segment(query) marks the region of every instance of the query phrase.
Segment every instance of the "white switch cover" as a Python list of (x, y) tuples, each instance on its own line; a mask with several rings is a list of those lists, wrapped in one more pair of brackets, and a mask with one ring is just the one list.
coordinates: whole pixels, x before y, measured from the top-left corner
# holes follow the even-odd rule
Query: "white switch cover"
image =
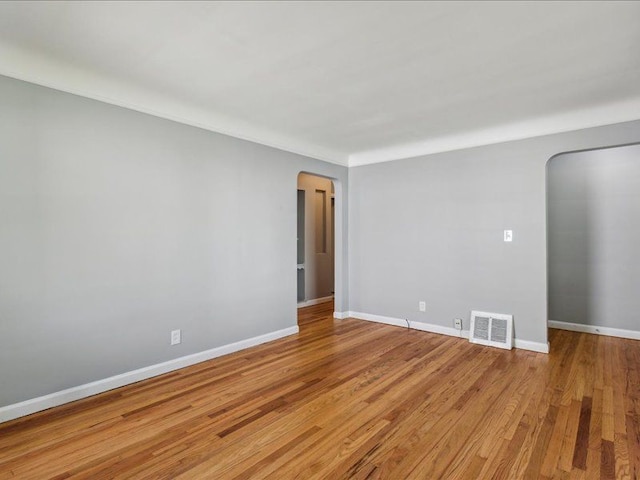
[(504, 242), (512, 242), (513, 240), (513, 231), (511, 230), (504, 230)]
[(175, 330), (171, 331), (171, 345), (181, 344), (181, 330), (177, 329), (179, 330)]
[(426, 302), (424, 301), (420, 301), (419, 304), (419, 311), (421, 312), (425, 312), (426, 310)]

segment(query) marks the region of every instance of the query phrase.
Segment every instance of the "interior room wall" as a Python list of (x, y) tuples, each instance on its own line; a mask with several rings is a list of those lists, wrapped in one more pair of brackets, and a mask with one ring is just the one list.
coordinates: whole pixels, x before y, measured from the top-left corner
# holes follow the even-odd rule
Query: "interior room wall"
[[(0, 76), (0, 323), (0, 407), (296, 325), (296, 183), (301, 169), (339, 179), (341, 196), (347, 190), (347, 168)], [(342, 276), (337, 287), (342, 289), (339, 308), (347, 308), (346, 245), (341, 245)], [(346, 196), (341, 202), (341, 239), (346, 237)], [(170, 346), (170, 330), (182, 329), (182, 344)]]
[[(640, 140), (640, 121), (613, 125), (424, 156), (403, 160), (351, 168), (349, 190), (350, 310), (354, 312), (426, 323), (438, 327), (453, 327), (453, 318), (461, 317), (467, 330), (471, 310), (513, 314), (516, 346), (543, 350), (547, 343), (546, 163), (553, 156), (561, 152), (632, 143)], [(502, 242), (504, 229), (513, 230), (513, 243)], [(426, 312), (419, 312), (418, 301), (426, 301)]]
[[(341, 273), (336, 277), (337, 312), (364, 312), (449, 326), (456, 316), (467, 320), (471, 308), (514, 314), (516, 338), (524, 345), (546, 343), (547, 279), (545, 163), (561, 152), (640, 142), (639, 121), (354, 168), (346, 168), (0, 76), (0, 282), (0, 336), (6, 340), (0, 352), (0, 407), (185, 355), (296, 325), (296, 184), (299, 171), (309, 171), (335, 178), (338, 203), (336, 258)], [(183, 344), (169, 347), (169, 331), (182, 328)], [(513, 229), (514, 242), (502, 243), (502, 230)], [(426, 301), (426, 313), (418, 312), (419, 300)]]
[(639, 331), (638, 314), (640, 310), (640, 260), (640, 144), (621, 147), (563, 154), (553, 158), (548, 165), (548, 236), (549, 318), (556, 321), (628, 330)]
[(305, 286), (305, 301), (315, 300), (332, 296), (334, 289), (334, 254), (331, 240), (334, 234), (331, 219), (331, 202), (333, 187), (331, 180), (313, 175), (301, 173), (298, 178), (298, 189), (305, 191), (305, 253), (304, 264)]

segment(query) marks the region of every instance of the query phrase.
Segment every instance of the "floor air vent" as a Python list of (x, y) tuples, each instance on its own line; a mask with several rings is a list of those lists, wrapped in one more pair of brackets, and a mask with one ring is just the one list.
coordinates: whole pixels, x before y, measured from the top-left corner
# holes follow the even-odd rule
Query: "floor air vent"
[(471, 312), (470, 335), (470, 342), (479, 344), (507, 349), (512, 349), (513, 327), (513, 316), (511, 315), (473, 311)]

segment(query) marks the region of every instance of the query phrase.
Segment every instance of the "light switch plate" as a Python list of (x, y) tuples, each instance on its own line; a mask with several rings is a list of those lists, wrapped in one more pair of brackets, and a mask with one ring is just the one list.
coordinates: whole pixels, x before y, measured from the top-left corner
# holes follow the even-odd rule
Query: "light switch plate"
[(513, 231), (511, 230), (504, 230), (504, 242), (512, 242), (513, 240)]

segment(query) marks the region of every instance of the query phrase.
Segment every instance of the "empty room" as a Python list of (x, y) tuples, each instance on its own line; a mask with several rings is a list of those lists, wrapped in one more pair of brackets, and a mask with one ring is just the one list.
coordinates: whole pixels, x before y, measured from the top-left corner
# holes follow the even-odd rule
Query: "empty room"
[(640, 479), (640, 2), (450, 1), (2, 1), (0, 9), (0, 479)]

